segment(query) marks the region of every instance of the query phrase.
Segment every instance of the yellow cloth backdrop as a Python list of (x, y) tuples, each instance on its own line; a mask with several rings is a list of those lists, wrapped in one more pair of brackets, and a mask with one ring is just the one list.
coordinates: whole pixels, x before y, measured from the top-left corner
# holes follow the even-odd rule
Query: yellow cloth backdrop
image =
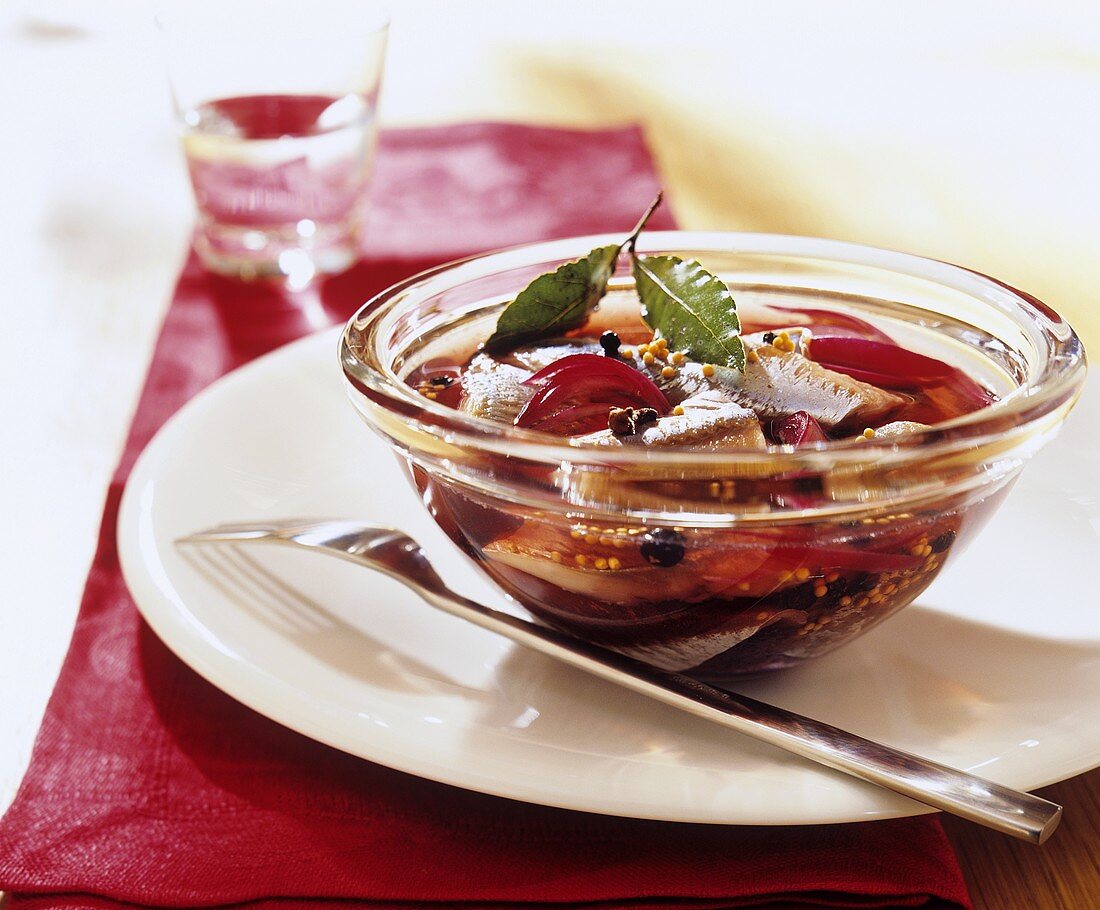
[(966, 265), (1028, 290), (1065, 314), (1095, 351), (1100, 349), (1100, 312), (1094, 303), (1100, 283), (1100, 4), (931, 2), (761, 3), (676, 0), (659, 3), (556, 0), (541, 4), (469, 0), (460, 5), (418, 1), (397, 6), (384, 111), (402, 122), (483, 117), (582, 125), (641, 121), (663, 169), (670, 197), (685, 227), (749, 230), (824, 236), (899, 249)]

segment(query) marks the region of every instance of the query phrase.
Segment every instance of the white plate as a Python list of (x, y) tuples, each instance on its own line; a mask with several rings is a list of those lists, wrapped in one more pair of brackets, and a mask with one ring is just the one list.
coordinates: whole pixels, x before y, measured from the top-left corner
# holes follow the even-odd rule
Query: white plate
[[(454, 588), (500, 607), (504, 600), (431, 523), (383, 443), (362, 425), (345, 399), (336, 359), (337, 332), (326, 332), (281, 349), (216, 383), (172, 419), (143, 454), (126, 489), (118, 528), (122, 567), (137, 604), (154, 630), (181, 658), (223, 691), (285, 726), (358, 756), (460, 787), (561, 807), (628, 816), (711, 823), (782, 824), (837, 822), (917, 814), (925, 808), (603, 683), (432, 610), (392, 581), (323, 556), (254, 547), (244, 551), (314, 602), (311, 606), (272, 586), (264, 599), (214, 585), (208, 565), (172, 545), (178, 536), (222, 522), (289, 517), (351, 517), (401, 526), (420, 539)], [(1100, 765), (1100, 642), (1096, 567), (1100, 565), (1099, 457), (1087, 438), (1098, 423), (1095, 387), (1062, 436), (1035, 460), (981, 539), (913, 606), (844, 649), (799, 668), (743, 684), (744, 692), (1015, 787), (1034, 788)]]

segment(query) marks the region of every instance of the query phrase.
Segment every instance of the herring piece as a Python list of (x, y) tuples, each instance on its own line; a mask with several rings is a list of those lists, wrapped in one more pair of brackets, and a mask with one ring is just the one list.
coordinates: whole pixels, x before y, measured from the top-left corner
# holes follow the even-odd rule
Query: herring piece
[(794, 350), (786, 351), (764, 341), (764, 332), (743, 337), (747, 350), (755, 352), (756, 362), (747, 362), (744, 374), (725, 367), (716, 367), (710, 377), (703, 375), (703, 365), (692, 362), (680, 366), (673, 377), (665, 378), (660, 371), (666, 363), (659, 361), (647, 366), (637, 357), (634, 364), (653, 379), (674, 405), (705, 393), (716, 395), (728, 402), (751, 408), (763, 419), (786, 416), (797, 411), (806, 411), (828, 430), (839, 425), (871, 424), (904, 404), (904, 398), (838, 372), (826, 369), (798, 353), (805, 330), (798, 327), (785, 328)]
[(486, 353), (477, 354), (462, 375), (462, 394), (459, 409), (470, 415), (511, 424), (535, 391), (533, 387), (523, 385), (524, 381), (546, 366), (569, 355), (580, 353), (598, 353), (600, 349), (596, 342), (564, 340), (521, 347), (507, 354), (495, 357)]
[(660, 591), (655, 598), (653, 569), (635, 568), (617, 571), (604, 571), (555, 562), (539, 554), (528, 552), (508, 540), (490, 542), (484, 549), (483, 556), (492, 563), (498, 563), (539, 579), (563, 590), (605, 602), (626, 605), (644, 604), (655, 599), (697, 602), (707, 597), (706, 583), (685, 572), (667, 574), (659, 579)]
[[(841, 425), (872, 424), (906, 403), (903, 397), (823, 367), (794, 351), (785, 351), (749, 335), (746, 339), (748, 349), (756, 353), (756, 360), (747, 362), (744, 374), (718, 366), (710, 377), (705, 376), (699, 364), (691, 363), (681, 366), (674, 377), (665, 379), (651, 369), (650, 374), (673, 403), (708, 392), (756, 411), (762, 419), (781, 417), (799, 411), (805, 411), (827, 429)], [(798, 330), (789, 330), (792, 343), (799, 344)]]
[(577, 443), (601, 446), (634, 445), (653, 446), (691, 446), (718, 451), (741, 448), (765, 448), (767, 443), (755, 413), (751, 410), (732, 403), (719, 392), (708, 390), (682, 401), (683, 415), (666, 415), (633, 435), (618, 436), (610, 429), (577, 437)]
[[(564, 527), (550, 516), (529, 516), (520, 526), (484, 545), (483, 555), (492, 565), (517, 570), (566, 590), (600, 601), (631, 606), (666, 601), (700, 602), (748, 597), (756, 599), (802, 583), (785, 569), (784, 561), (771, 559), (778, 540), (776, 533), (737, 532), (728, 546), (686, 546), (682, 559), (671, 566), (656, 567), (641, 555), (641, 540), (619, 529), (585, 525)], [(705, 619), (702, 627), (693, 630), (680, 621), (671, 622), (678, 637), (724, 625), (738, 618), (721, 609), (715, 621)], [(637, 614), (638, 623), (661, 623), (678, 615), (664, 610)]]
[(763, 418), (773, 418), (799, 411), (806, 411), (825, 428), (857, 424), (870, 425), (905, 404), (905, 398), (837, 372), (827, 369), (795, 352), (783, 351), (770, 344), (761, 344), (752, 348), (756, 355), (755, 362), (748, 363), (740, 383), (735, 386), (732, 393), (735, 400), (755, 410)]
[[(658, 386), (672, 405), (677, 405), (694, 396), (705, 393), (720, 393), (723, 387), (722, 379), (716, 375), (709, 379), (703, 376), (700, 363), (686, 363), (679, 367), (673, 377), (667, 378), (662, 375), (662, 369), (668, 364), (664, 361), (658, 360), (647, 366), (635, 346), (623, 346), (633, 351), (632, 356), (620, 359), (633, 366), (650, 379)], [(729, 369), (730, 378), (735, 382), (741, 375)], [(733, 404), (733, 398), (726, 393), (725, 400)]]
[(631, 657), (642, 660), (670, 672), (684, 672), (695, 668), (755, 635), (763, 629), (778, 622), (788, 623), (800, 626), (806, 622), (807, 614), (804, 610), (787, 609), (774, 614), (751, 612), (732, 615), (725, 625), (716, 629), (685, 636), (613, 645), (612, 649)]
[(461, 378), (462, 394), (459, 406), (460, 410), (470, 415), (503, 423), (511, 423), (534, 393), (534, 389), (523, 384), (534, 372), (509, 363), (505, 363), (485, 353), (474, 356)]
[(912, 421), (897, 421), (883, 425), (875, 430), (874, 440), (891, 440), (919, 431), (930, 428), (928, 424)]

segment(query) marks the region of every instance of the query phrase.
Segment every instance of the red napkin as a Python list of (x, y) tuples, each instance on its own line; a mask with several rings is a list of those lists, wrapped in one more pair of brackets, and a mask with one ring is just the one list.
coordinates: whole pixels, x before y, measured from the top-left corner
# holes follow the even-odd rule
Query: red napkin
[[(206, 274), (189, 259), (169, 310), (121, 464), (110, 488), (98, 548), (69, 651), (38, 737), (29, 771), (0, 828), (0, 888), (14, 893), (11, 908), (201, 907), (248, 902), (255, 910), (355, 906), (396, 908), (438, 905), (645, 908), (776, 906), (881, 907), (969, 907), (968, 897), (953, 855), (935, 817), (825, 827), (751, 828), (688, 825), (609, 818), (517, 803), (428, 782), (348, 756), (286, 730), (223, 695), (175, 658), (142, 622), (120, 577), (114, 531), (121, 490), (134, 459), (160, 424), (186, 400), (224, 372), (313, 328), (344, 320), (363, 300), (392, 281), (449, 257), (490, 247), (568, 234), (627, 230), (658, 189), (658, 181), (637, 129), (585, 132), (478, 123), (442, 129), (395, 131), (383, 136), (363, 263), (306, 294), (292, 297), (265, 285), (242, 285)], [(670, 226), (667, 208), (653, 226)]]

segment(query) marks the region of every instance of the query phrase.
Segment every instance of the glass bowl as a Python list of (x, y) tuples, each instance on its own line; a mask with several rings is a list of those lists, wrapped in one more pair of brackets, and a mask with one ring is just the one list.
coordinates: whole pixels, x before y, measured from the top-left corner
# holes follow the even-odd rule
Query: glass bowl
[[(1067, 323), (1041, 302), (988, 277), (950, 264), (858, 245), (802, 237), (671, 231), (643, 234), (637, 251), (694, 257), (728, 282), (743, 313), (765, 306), (843, 310), (881, 327), (901, 343), (932, 349), (999, 393), (994, 405), (891, 440), (852, 439), (805, 446), (717, 451), (690, 448), (594, 447), (474, 417), (427, 398), (404, 381), (413, 371), (438, 358), (461, 362), (489, 335), (501, 309), (534, 277), (620, 238), (612, 235), (573, 238), (491, 253), (431, 270), (380, 293), (349, 320), (339, 352), (350, 398), (361, 416), (393, 446), (430, 513), (447, 534), (537, 620), (659, 666), (718, 683), (743, 674), (782, 668), (835, 649), (912, 602), (962, 549), (996, 508), (1029, 457), (1054, 435), (1081, 391), (1086, 367), (1081, 343)], [(621, 262), (611, 289), (632, 289), (628, 263)]]

